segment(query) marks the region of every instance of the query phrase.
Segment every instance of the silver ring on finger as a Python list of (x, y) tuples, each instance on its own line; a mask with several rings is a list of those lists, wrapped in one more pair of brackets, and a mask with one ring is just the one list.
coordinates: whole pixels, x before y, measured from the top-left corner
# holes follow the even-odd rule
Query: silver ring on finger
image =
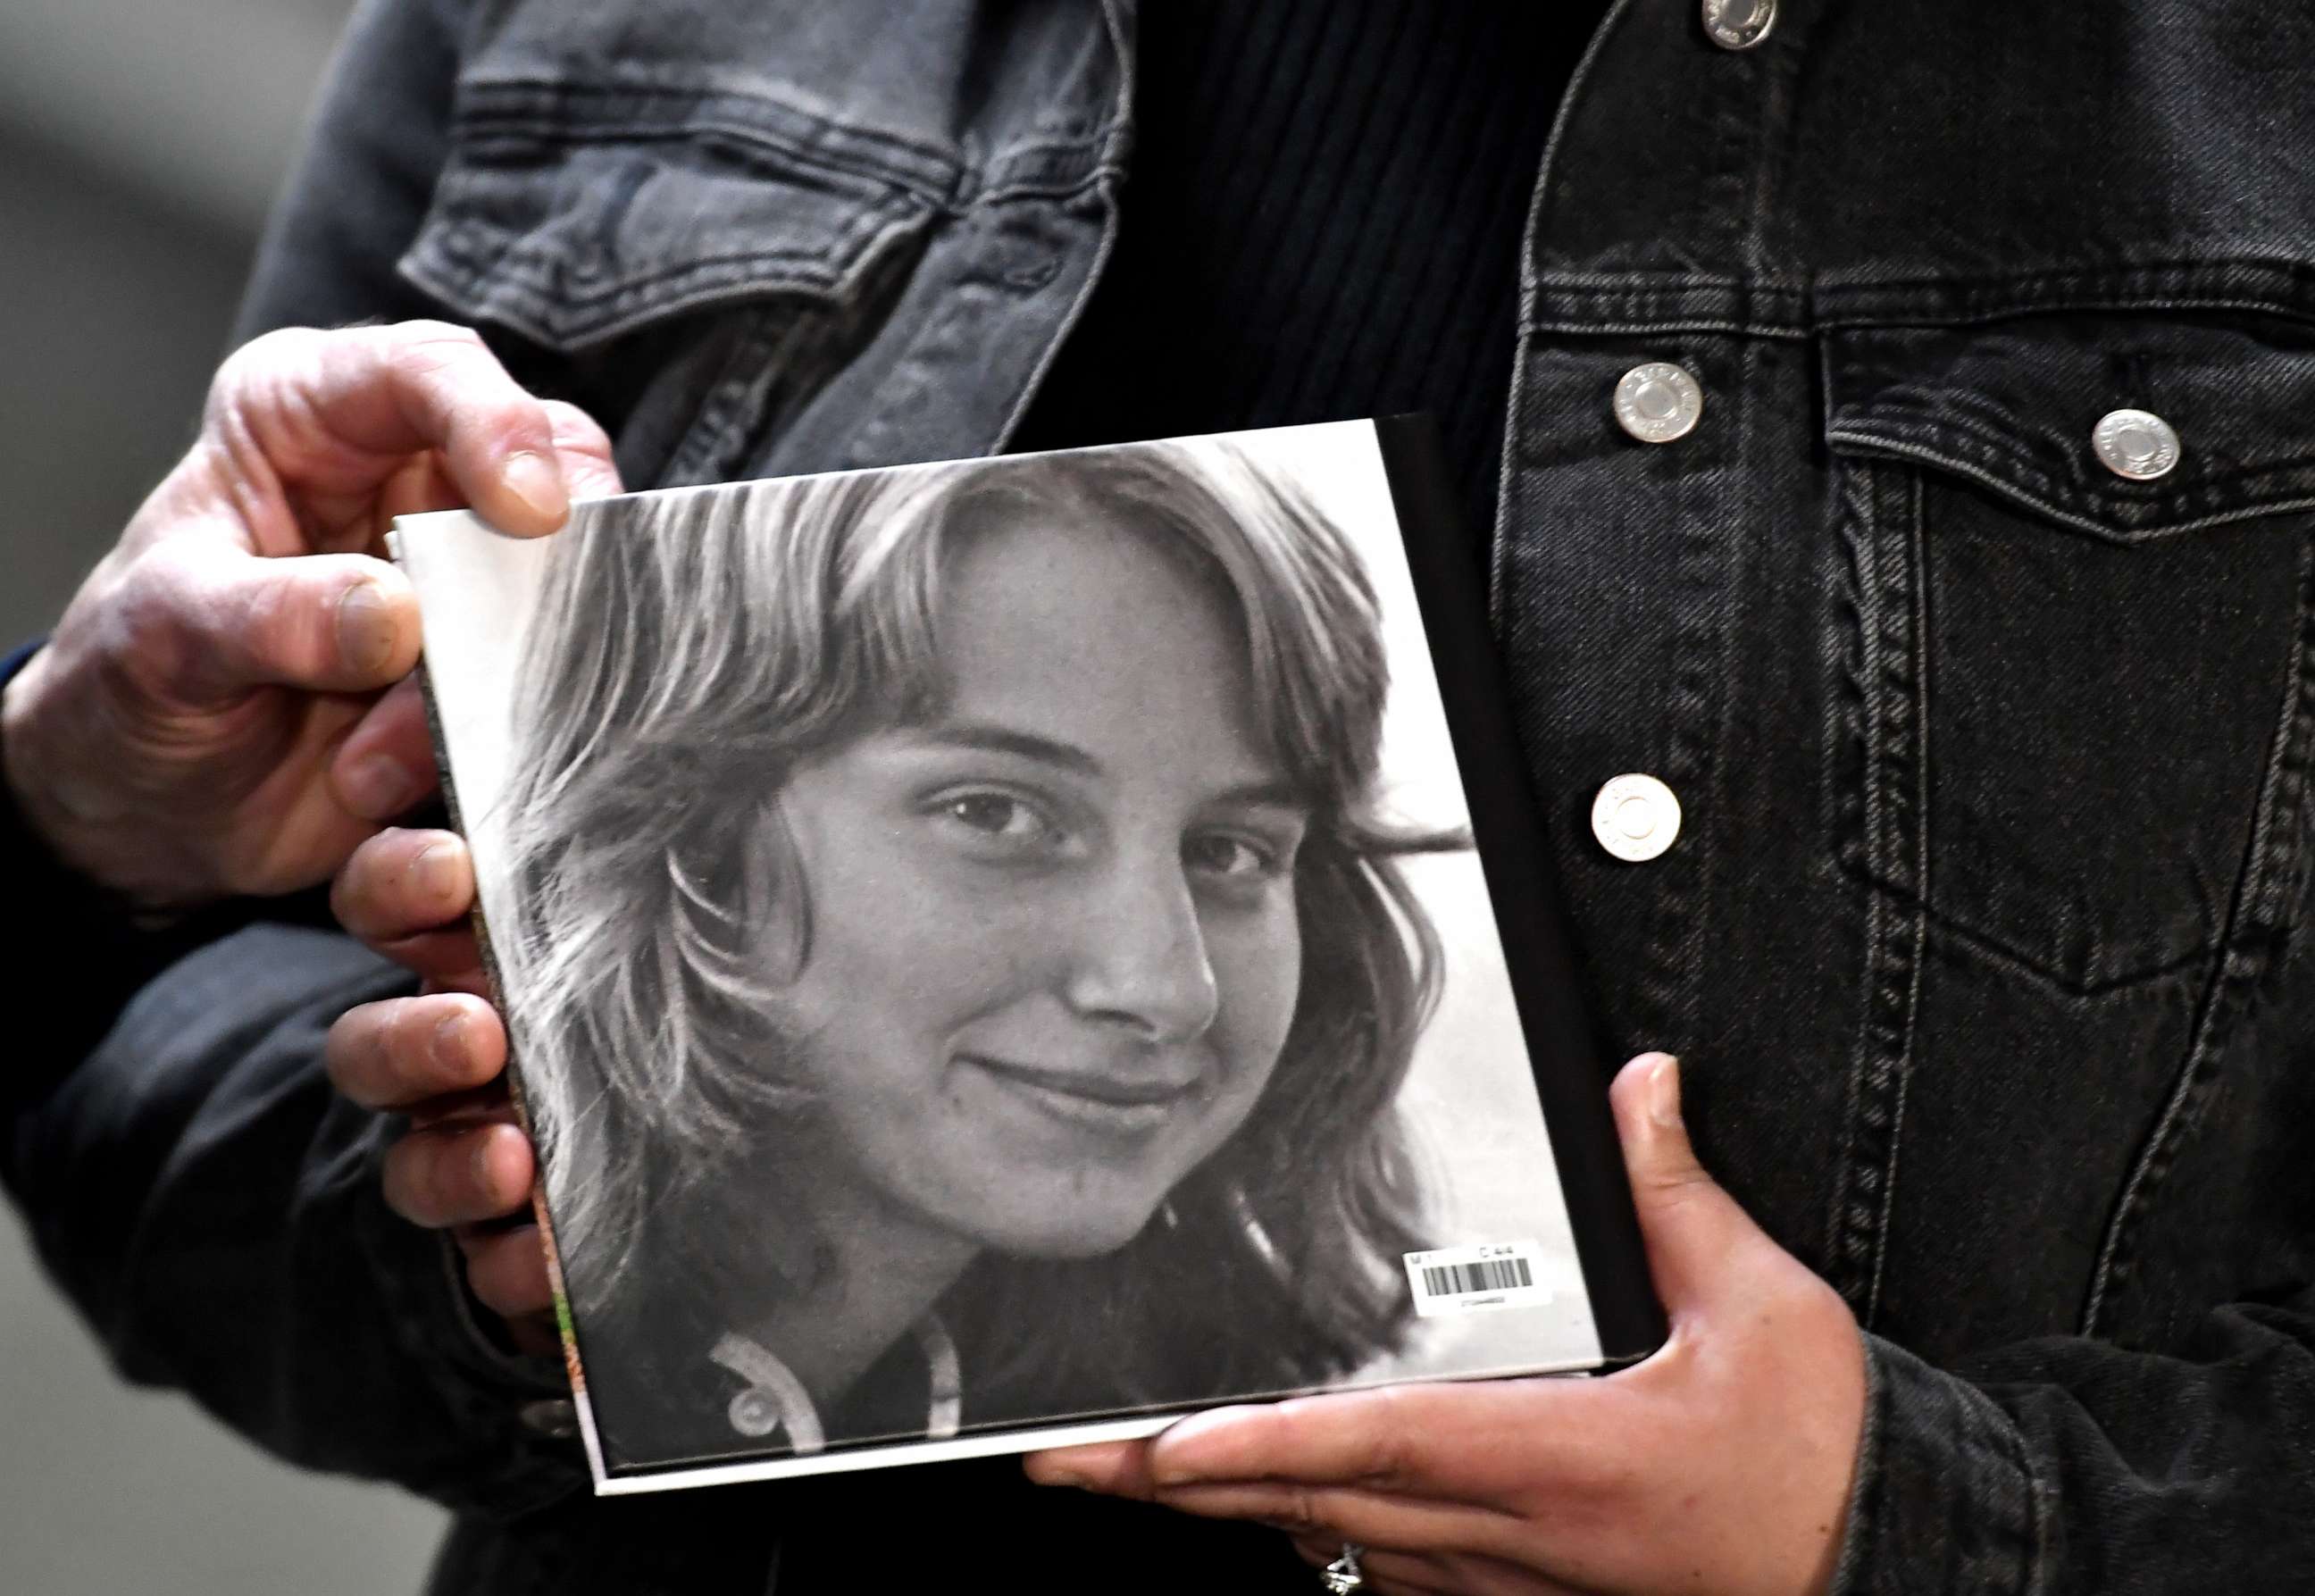
[(1367, 1583), (1360, 1564), (1363, 1548), (1359, 1543), (1345, 1540), (1343, 1544), (1341, 1555), (1320, 1572), (1319, 1578), (1325, 1589), (1334, 1596), (1352, 1596), (1367, 1589)]

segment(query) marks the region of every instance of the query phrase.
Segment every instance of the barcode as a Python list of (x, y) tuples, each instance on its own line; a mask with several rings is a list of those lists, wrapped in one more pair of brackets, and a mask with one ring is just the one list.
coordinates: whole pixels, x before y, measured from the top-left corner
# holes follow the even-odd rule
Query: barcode
[(1544, 1306), (1553, 1301), (1552, 1261), (1535, 1240), (1530, 1238), (1434, 1249), (1403, 1255), (1416, 1314), (1427, 1317)]
[(1533, 1273), (1525, 1257), (1511, 1257), (1458, 1264), (1426, 1266), (1421, 1272), (1425, 1294), (1434, 1297), (1480, 1293), (1533, 1287)]

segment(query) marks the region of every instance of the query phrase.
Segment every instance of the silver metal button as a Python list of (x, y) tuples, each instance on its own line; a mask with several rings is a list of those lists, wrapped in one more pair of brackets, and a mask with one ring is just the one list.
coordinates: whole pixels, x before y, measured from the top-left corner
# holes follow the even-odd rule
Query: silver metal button
[(1614, 392), (1613, 407), (1618, 424), (1632, 438), (1651, 444), (1671, 443), (1688, 435), (1697, 426), (1703, 405), (1703, 392), (1694, 377), (1681, 367), (1667, 362), (1651, 362), (1635, 368), (1622, 377)]
[(549, 1398), (531, 1401), (524, 1404), (519, 1413), (519, 1422), (528, 1429), (542, 1436), (561, 1440), (572, 1438), (580, 1432), (574, 1405), (569, 1399)]
[(1777, 0), (1703, 0), (1702, 12), (1704, 26), (1712, 41), (1726, 50), (1740, 51), (1754, 48), (1770, 35), (1778, 14)]
[(2121, 409), (2107, 413), (2097, 423), (2092, 435), (2093, 448), (2102, 463), (2117, 475), (2131, 481), (2151, 481), (2165, 475), (2178, 465), (2180, 455), (2180, 441), (2175, 430), (2161, 417), (2142, 410)]
[(1609, 780), (1598, 791), (1592, 811), (1592, 824), (1596, 839), (1610, 855), (1628, 862), (1645, 862), (1662, 856), (1678, 838), (1682, 819), (1680, 802), (1670, 788), (1652, 776), (1629, 772)]

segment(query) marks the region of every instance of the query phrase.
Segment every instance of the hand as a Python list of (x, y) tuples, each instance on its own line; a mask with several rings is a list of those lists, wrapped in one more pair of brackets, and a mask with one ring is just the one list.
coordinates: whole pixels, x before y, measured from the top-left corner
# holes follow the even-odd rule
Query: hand
[(358, 847), (335, 881), (332, 906), (347, 929), (377, 951), (426, 978), (421, 996), (360, 1005), (337, 1020), (325, 1042), (325, 1067), (340, 1092), (366, 1108), (409, 1114), (412, 1128), (385, 1156), (383, 1176), (388, 1207), (415, 1225), (451, 1231), (465, 1255), (469, 1287), (477, 1299), (504, 1319), (510, 1340), (524, 1352), (553, 1352), (558, 1343), (541, 1235), (528, 1208), (536, 1166), (532, 1148), (515, 1119), (503, 1077), (507, 1051), (504, 1025), (492, 1006), (469, 915), (475, 896), (471, 860), (462, 838), (446, 831), (388, 829)]
[(1697, 1164), (1680, 1117), (1676, 1065), (1659, 1054), (1628, 1064), (1613, 1087), (1613, 1104), (1656, 1286), (1672, 1318), (1671, 1340), (1647, 1361), (1608, 1378), (1414, 1385), (1222, 1410), (1184, 1420), (1152, 1440), (1034, 1453), (1026, 1461), (1033, 1478), (1155, 1500), (1194, 1513), (1269, 1521), (1287, 1530), (1314, 1565), (1333, 1560), (1345, 1539), (1358, 1542), (1371, 1590), (1529, 1596), (1571, 1591), (1803, 1596), (1827, 1589), (1839, 1551), (1864, 1414), (1865, 1375), (1860, 1332), (1840, 1297), (1760, 1230)]
[(421, 703), (412, 687), (376, 697), (411, 671), (420, 647), (415, 598), (404, 577), (377, 556), (394, 515), (470, 505), (510, 534), (545, 534), (563, 521), (572, 495), (617, 491), (608, 439), (576, 408), (524, 394), (470, 331), (436, 323), (331, 331), (289, 330), (259, 338), (228, 359), (214, 381), (199, 438), (84, 584), (46, 645), (7, 686), (1, 752), (19, 810), (66, 864), (147, 912), (180, 911), (227, 894), (276, 894), (324, 882), (373, 826), (424, 797), (435, 780)]

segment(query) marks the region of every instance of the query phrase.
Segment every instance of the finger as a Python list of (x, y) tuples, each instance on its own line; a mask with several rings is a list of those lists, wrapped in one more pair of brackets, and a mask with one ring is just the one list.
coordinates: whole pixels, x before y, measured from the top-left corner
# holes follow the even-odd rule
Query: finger
[(1356, 1485), (1430, 1499), (1495, 1501), (1518, 1484), (1554, 1479), (1595, 1441), (1601, 1385), (1592, 1382), (1535, 1379), (1399, 1386), (1216, 1410), (1175, 1423), (1151, 1442), (1148, 1468), (1159, 1487), (1216, 1482), (1279, 1481), (1308, 1485)]
[(524, 1210), (528, 1203), (534, 1163), (528, 1142), (517, 1126), (488, 1122), (412, 1130), (386, 1151), (381, 1170), (387, 1207), (412, 1222), (430, 1229), (476, 1224)]
[(331, 762), (329, 776), (339, 801), (352, 815), (382, 822), (403, 814), (437, 790), (439, 778), (421, 687), (414, 675), (404, 678), (380, 697), (341, 743)]
[(1268, 1483), (1161, 1488), (1155, 1498), (1161, 1505), (1205, 1517), (1250, 1521), (1279, 1527), (1296, 1538), (1320, 1537), (1411, 1552), (1506, 1552), (1516, 1545), (1522, 1521), (1488, 1508), (1399, 1496), (1360, 1488)]
[(416, 939), (408, 939), (396, 946), (395, 957), (428, 976), (420, 988), (423, 994), (447, 991), (466, 993), (494, 1004), (497, 998), (481, 962), (479, 945), (472, 921), (462, 927), (425, 935), (430, 945), (434, 938), (440, 938), (440, 947), (418, 948)]
[(349, 537), (359, 530), (362, 548), (383, 556), (389, 553), (387, 536), (398, 517), (467, 509), (460, 490), (449, 477), (439, 455), (430, 449), (410, 457), (378, 487), (373, 497), (366, 526), (348, 525)]
[(480, 1087), (442, 1095), (412, 1105), (404, 1112), (412, 1128), (429, 1129), (439, 1126), (519, 1122), (506, 1080), (502, 1076)]
[(350, 1009), (332, 1026), (324, 1043), (324, 1067), (335, 1088), (354, 1103), (376, 1110), (404, 1110), (449, 1094), (480, 1090), (498, 1077), (506, 1060), (505, 1033), (495, 1011), (485, 1000), (462, 994), (441, 994), (374, 1002)]
[(395, 517), (462, 509), (464, 505), (438, 454), (430, 449), (413, 455), (378, 489), (377, 504), (385, 527)]
[(1154, 1488), (1147, 1468), (1149, 1441), (1135, 1440), (1046, 1450), (1025, 1455), (1024, 1467), (1033, 1483), (1049, 1485), (1069, 1486), (1147, 1500)]
[(375, 944), (375, 950), (408, 971), (425, 977), (432, 990), (463, 992), (490, 1001), (492, 996), (487, 976), (482, 965), (478, 937), (471, 921)]
[[(616, 494), (624, 491), (609, 437), (593, 419), (577, 406), (563, 401), (546, 400), (541, 402), (552, 429), (554, 448), (568, 493), (572, 501)], [(431, 450), (413, 457), (378, 491), (373, 533), (382, 549), (384, 535), (397, 517), (466, 509), (466, 501), (447, 472), (439, 456)]]
[(462, 923), (474, 904), (475, 884), (470, 855), (462, 838), (449, 831), (426, 829), (392, 829), (377, 833), (355, 849), (332, 884), (331, 909), (346, 931), (380, 950), (404, 938)]
[(1749, 1252), (1775, 1246), (1705, 1170), (1696, 1157), (1683, 1122), (1679, 1064), (1668, 1055), (1652, 1052), (1632, 1060), (1619, 1074), (1611, 1089), (1611, 1103), (1656, 1290), (1675, 1321), (1702, 1310), (1716, 1290), (1746, 1279), (1742, 1261)]
[(509, 1317), (504, 1320), (510, 1341), (519, 1352), (542, 1358), (557, 1358), (563, 1349), (556, 1317), (552, 1310), (545, 1313)]
[(395, 567), (363, 554), (322, 554), (280, 559), (258, 559), (220, 539), (188, 538), (162, 540), (136, 559), (125, 576), (117, 600), (126, 659), (150, 692), (165, 702), (198, 707), (268, 685), (332, 693), (360, 693), (380, 690), (408, 673), (418, 659), (420, 631), (415, 594)]
[[(234, 466), (332, 501), (368, 500), (415, 454), (435, 450), (465, 500), (500, 529), (517, 535), (542, 535), (563, 523), (570, 501), (554, 444), (555, 427), (544, 404), (516, 384), (473, 329), (423, 321), (327, 332), (290, 328), (257, 340), (228, 359), (212, 389), (207, 430)], [(260, 528), (260, 552), (284, 553), (280, 528)]]
[[(1472, 1592), (1452, 1585), (1435, 1583), (1446, 1575), (1432, 1569), (1432, 1577), (1420, 1583), (1388, 1575), (1378, 1570), (1368, 1577), (1362, 1592), (1371, 1592), (1376, 1596), (1475, 1596)], [(1424, 1560), (1408, 1559), (1409, 1565), (1413, 1565)]]
[(540, 1231), (535, 1223), (487, 1232), (462, 1232), (457, 1239), (466, 1260), (468, 1282), (478, 1300), (508, 1319), (551, 1311), (554, 1303)]
[(1323, 1566), (1342, 1556), (1344, 1543), (1321, 1534), (1287, 1530), (1281, 1525), (1282, 1530), (1289, 1534), (1297, 1553), (1307, 1562)]

